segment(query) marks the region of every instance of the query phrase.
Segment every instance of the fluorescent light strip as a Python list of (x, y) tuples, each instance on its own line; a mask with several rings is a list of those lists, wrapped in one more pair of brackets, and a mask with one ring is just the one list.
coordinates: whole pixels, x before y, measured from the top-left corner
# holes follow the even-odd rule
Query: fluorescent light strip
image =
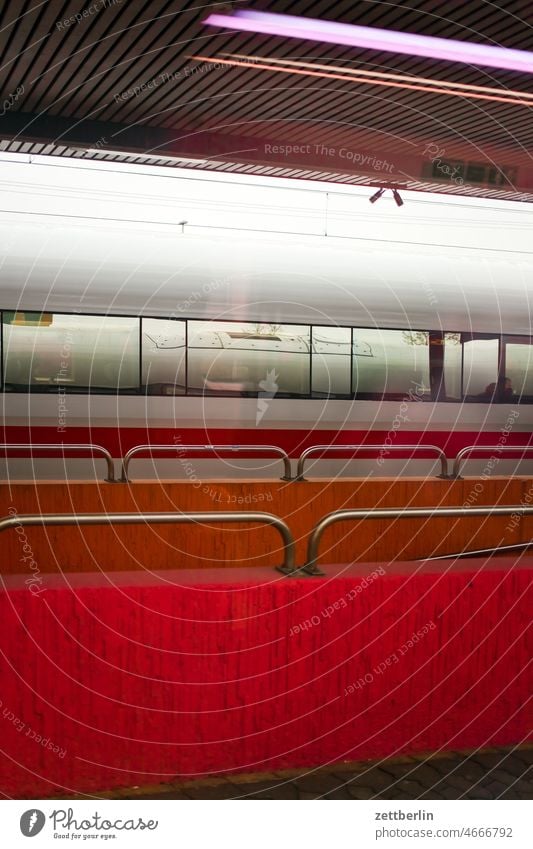
[(267, 61), (272, 64), (290, 67), (307, 68), (313, 70), (333, 71), (344, 74), (348, 78), (354, 76), (365, 77), (378, 79), (412, 83), (420, 83), (428, 86), (453, 88), (466, 95), (468, 91), (490, 94), (494, 96), (504, 96), (508, 98), (517, 98), (523, 101), (530, 100), (533, 106), (533, 94), (506, 89), (496, 88), (422, 77), (411, 75), (393, 74), (385, 72), (349, 68), (306, 62), (300, 60), (282, 59), (253, 55), (221, 53), (221, 55), (231, 59), (247, 60), (252, 68), (260, 61)]
[(144, 159), (157, 160), (161, 159), (184, 163), (202, 164), (206, 164), (209, 160), (174, 156), (173, 155), (137, 153), (137, 152), (98, 148), (70, 148), (76, 150), (80, 150), (84, 152), (94, 154), (117, 155), (126, 156)]
[[(288, 68), (273, 64), (268, 60), (262, 64), (258, 62), (251, 63), (246, 61), (196, 55), (191, 58), (204, 62), (230, 65), (237, 67), (253, 68), (303, 76), (311, 76), (321, 78), (363, 83), (409, 90), (427, 92), (435, 94), (442, 94), (465, 98), (527, 106), (533, 106), (533, 100), (521, 100), (503, 95), (491, 95), (468, 91), (460, 91), (454, 88), (438, 88), (434, 86), (401, 82), (395, 82), (391, 80), (383, 80), (359, 76), (357, 71), (352, 76), (348, 76), (339, 69), (335, 69), (329, 72), (308, 70), (295, 67)], [(446, 82), (440, 84), (446, 86)]]
[(533, 73), (533, 54), (525, 51), (419, 35), (406, 32), (400, 32), (300, 17), (257, 12), (249, 10), (237, 10), (233, 15), (211, 14), (204, 24), (236, 30), (297, 38), (390, 52), (491, 67), (529, 73)]

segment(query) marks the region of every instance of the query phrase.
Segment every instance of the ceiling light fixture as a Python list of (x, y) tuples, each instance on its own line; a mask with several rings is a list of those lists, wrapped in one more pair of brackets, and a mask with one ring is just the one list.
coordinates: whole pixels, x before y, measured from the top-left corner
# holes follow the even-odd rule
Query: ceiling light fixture
[(210, 14), (204, 24), (243, 31), (296, 38), (409, 55), (517, 71), (525, 73), (533, 73), (533, 53), (496, 46), (425, 36), (407, 32), (400, 32), (309, 18), (258, 12), (250, 10), (237, 10), (232, 15)]
[(393, 197), (398, 207), (402, 206), (404, 202), (401, 197), (397, 189), (392, 189)]
[(398, 190), (395, 186), (391, 185), (387, 185), (383, 186), (380, 186), (377, 192), (370, 197), (369, 202), (374, 203), (380, 199), (384, 194), (387, 190), (391, 190), (395, 202), (398, 207), (404, 206), (404, 202), (400, 195)]

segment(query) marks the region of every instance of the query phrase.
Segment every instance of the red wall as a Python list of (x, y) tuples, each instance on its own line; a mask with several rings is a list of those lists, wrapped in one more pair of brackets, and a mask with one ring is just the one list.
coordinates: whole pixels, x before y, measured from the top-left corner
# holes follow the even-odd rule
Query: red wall
[[(413, 573), (416, 564), (388, 566), (365, 586), (362, 578), (378, 565), (355, 565), (341, 577), (318, 579), (285, 579), (268, 570), (257, 570), (252, 580), (244, 570), (190, 576), (167, 572), (164, 578), (182, 585), (161, 584), (148, 575), (113, 575), (114, 587), (102, 576), (67, 576), (75, 585), (67, 589), (60, 576), (44, 576), (39, 595), (13, 577), (0, 595), (1, 739), (0, 789), (10, 797), (39, 797), (70, 791), (88, 791), (207, 773), (268, 770), (340, 760), (374, 758), (402, 752), (465, 748), (518, 742), (526, 737), (532, 720), (526, 704), (532, 689), (526, 673), (533, 648), (526, 635), (530, 621), (532, 560), (527, 567), (502, 558), (493, 566), (470, 560), (458, 570)], [(410, 647), (408, 641), (416, 631), (424, 632)], [(366, 675), (366, 683), (350, 688)]]

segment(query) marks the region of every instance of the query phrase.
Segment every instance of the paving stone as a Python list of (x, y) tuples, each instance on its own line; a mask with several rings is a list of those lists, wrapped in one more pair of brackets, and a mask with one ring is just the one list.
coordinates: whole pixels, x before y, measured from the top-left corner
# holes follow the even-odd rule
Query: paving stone
[(410, 778), (400, 780), (397, 785), (397, 789), (403, 792), (410, 794), (412, 798), (418, 798), (424, 791), (426, 789), (423, 784)]
[(459, 774), (468, 780), (475, 781), (485, 778), (487, 774), (487, 770), (474, 761), (467, 759), (455, 770), (455, 774)]
[(464, 776), (457, 774), (453, 773), (446, 777), (443, 781), (443, 785), (448, 785), (458, 790), (462, 793), (469, 791), (476, 783), (476, 781), (468, 780)]
[(241, 783), (234, 786), (235, 798), (266, 799), (266, 798), (293, 799), (298, 798), (298, 791), (293, 782), (287, 781), (280, 781), (279, 779), (274, 781), (260, 782), (256, 782), (246, 785)]
[(369, 786), (377, 790), (386, 789), (396, 785), (396, 779), (392, 776), (380, 768), (378, 769), (370, 770), (361, 776), (360, 780), (363, 782), (365, 786)]
[(512, 773), (506, 769), (497, 768), (499, 769), (492, 770), (489, 774), (490, 778), (494, 780), (500, 781), (508, 787), (512, 785), (515, 780), (521, 776), (524, 772), (518, 771)]
[(497, 781), (493, 781), (483, 785), (483, 789), (490, 793), (492, 798), (495, 799), (499, 798), (508, 788), (506, 785), (501, 782)]
[(297, 787), (291, 783), (281, 783), (279, 782), (275, 784), (267, 783), (263, 786), (259, 785), (251, 785), (247, 787), (241, 784), (236, 789), (237, 791), (236, 798), (255, 800), (294, 800), (299, 798), (299, 793)]
[(349, 794), (351, 798), (359, 800), (365, 800), (372, 799), (375, 795), (374, 790), (368, 787), (353, 785), (348, 785), (347, 788)]
[[(273, 772), (271, 773), (248, 773), (229, 775), (226, 780), (235, 785), (242, 784), (264, 783), (269, 782), (274, 784), (279, 782), (281, 780), (288, 780), (288, 775), (282, 772), (279, 773)], [(293, 772), (297, 774), (297, 770)]]
[(515, 757), (529, 765), (533, 765), (533, 747), (527, 748), (517, 750), (513, 753), (513, 757)]
[(470, 800), (490, 800), (494, 798), (493, 796), (487, 789), (480, 786), (479, 785), (466, 793), (465, 794), (464, 798)]
[(152, 799), (186, 800), (191, 799), (350, 799), (354, 801), (373, 798), (390, 800), (411, 799), (493, 799), (506, 798), (533, 799), (533, 746), (512, 751), (505, 749), (471, 753), (448, 753), (444, 756), (419, 756), (376, 762), (334, 764), (311, 771), (294, 769), (265, 774), (239, 774), (228, 778), (213, 776), (186, 782), (178, 779), (159, 785), (149, 785), (142, 788), (121, 788), (96, 794), (93, 798)]
[(488, 772), (492, 769), (501, 768), (508, 756), (506, 752), (501, 754), (495, 753), (485, 753), (487, 754), (477, 753), (471, 756), (471, 760), (477, 763)]
[(316, 773), (302, 776), (294, 780), (294, 782), (300, 792), (309, 793), (314, 793), (318, 795), (322, 795), (329, 790), (334, 790), (344, 783), (331, 774), (320, 774)]
[[(191, 797), (182, 792), (176, 791), (168, 791), (170, 792), (155, 794), (147, 794), (142, 796), (142, 800), (175, 800), (190, 801)], [(129, 796), (125, 795), (120, 798), (124, 799), (135, 800), (139, 798), (136, 796)]]
[(383, 798), (393, 800), (411, 800), (414, 798), (411, 794), (404, 792), (400, 790), (396, 790), (390, 794), (384, 795)]
[(462, 796), (462, 791), (449, 785), (438, 789), (438, 791), (441, 795), (441, 797), (448, 800), (458, 799)]
[(328, 793), (322, 797), (326, 800), (350, 800), (353, 798), (348, 791), (347, 788), (340, 787), (336, 790)]
[(517, 800), (521, 798), (520, 794), (516, 788), (512, 787), (507, 789), (506, 791), (501, 794), (499, 798), (503, 800)]
[(406, 764), (401, 764), (391, 763), (392, 764), (383, 763), (380, 768), (385, 772), (389, 773), (395, 778), (399, 778), (414, 773), (417, 767), (416, 763), (411, 762)]
[(418, 781), (422, 786), (427, 787), (441, 780), (442, 776), (441, 773), (428, 763), (420, 766), (414, 771), (410, 777), (414, 780)]
[(530, 794), (530, 797), (533, 798), (533, 781), (530, 781), (520, 778), (515, 781), (513, 787), (517, 792), (522, 793)]
[(357, 783), (358, 781), (362, 781), (365, 777), (365, 773), (361, 773), (359, 770), (351, 772), (340, 772), (336, 771), (331, 774), (338, 780), (339, 784), (343, 784), (348, 782), (352, 782)]
[[(441, 777), (444, 777), (454, 770), (462, 770), (463, 764), (467, 761), (464, 757), (460, 759), (440, 758), (431, 759), (428, 763)], [(483, 772), (482, 768), (476, 765), (479, 770)]]
[(238, 788), (232, 785), (228, 784), (214, 787), (197, 787), (189, 789), (183, 789), (183, 792), (192, 799), (201, 800), (208, 800), (233, 799), (243, 795), (246, 791), (246, 788)]

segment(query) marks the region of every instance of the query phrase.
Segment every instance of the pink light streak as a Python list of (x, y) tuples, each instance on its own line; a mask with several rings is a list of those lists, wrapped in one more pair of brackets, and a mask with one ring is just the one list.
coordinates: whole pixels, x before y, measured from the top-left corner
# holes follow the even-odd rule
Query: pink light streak
[[(203, 62), (272, 71), (290, 74), (362, 83), (452, 96), (526, 106), (533, 106), (533, 96), (516, 92), (508, 92), (504, 91), (500, 94), (498, 89), (469, 86), (465, 89), (459, 88), (457, 84), (450, 84), (455, 87), (446, 88), (447, 83), (443, 81), (430, 81), (416, 77), (412, 78), (413, 82), (395, 81), (403, 78), (388, 74), (382, 79), (376, 79), (377, 75), (367, 76), (371, 72), (348, 71), (330, 65), (328, 71), (318, 70), (311, 70), (314, 66), (309, 63), (295, 63), (289, 67), (276, 64), (278, 60), (246, 61), (247, 57), (233, 58), (210, 57), (202, 55), (194, 55), (190, 58)], [(528, 100), (518, 99), (518, 97), (531, 98)], [(468, 89), (480, 88), (479, 92)], [(318, 65), (317, 68), (328, 67)]]
[(301, 17), (257, 12), (250, 10), (237, 10), (233, 15), (211, 14), (204, 24), (243, 31), (296, 38), (431, 58), (529, 73), (533, 73), (533, 53), (500, 47), (419, 35), (406, 32), (400, 32)]

